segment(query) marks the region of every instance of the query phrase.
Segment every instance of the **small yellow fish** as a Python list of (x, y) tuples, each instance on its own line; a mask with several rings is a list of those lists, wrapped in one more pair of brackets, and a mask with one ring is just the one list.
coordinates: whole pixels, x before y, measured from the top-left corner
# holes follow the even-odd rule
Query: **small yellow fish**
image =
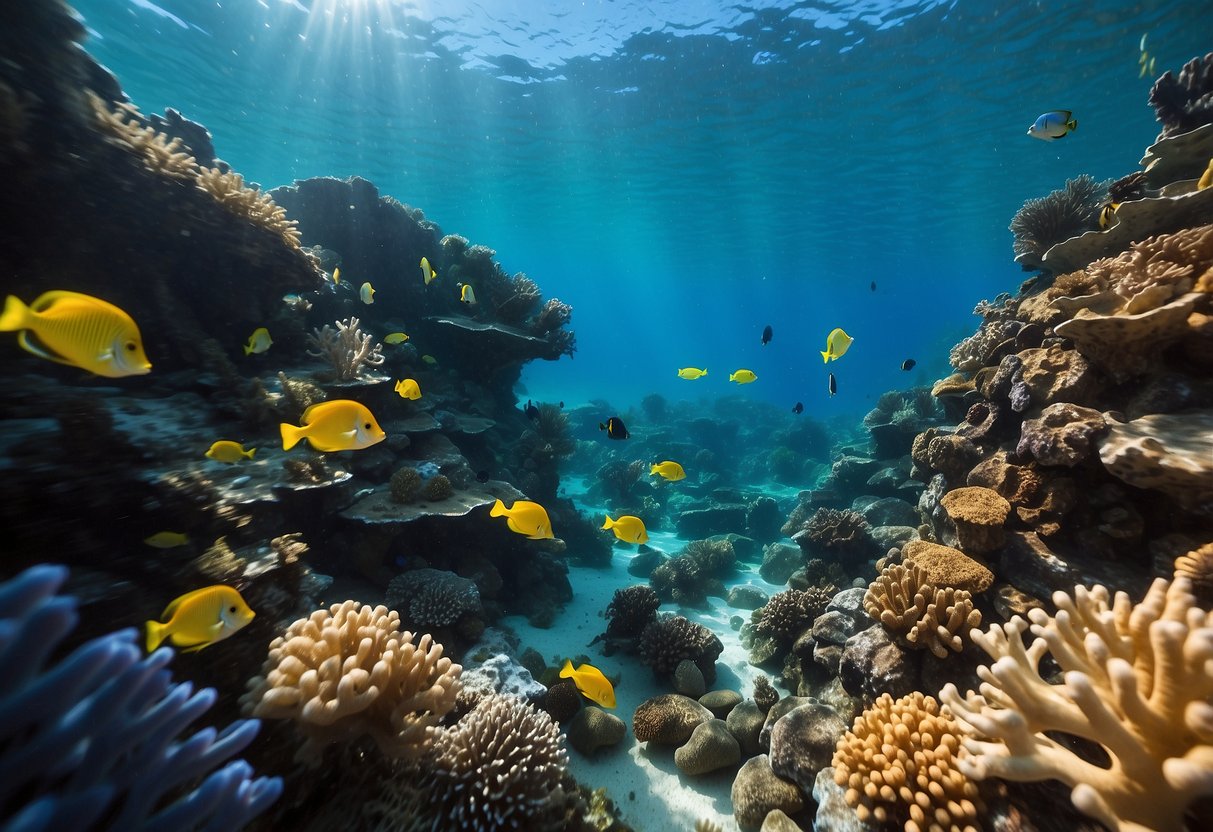
[(693, 380), (706, 376), (709, 372), (705, 369), (699, 369), (691, 367), (682, 368), (677, 371), (677, 375), (682, 379)]
[(411, 400), (421, 399), (422, 395), (418, 382), (410, 377), (397, 382), (393, 389), (402, 397)]
[(739, 384), (746, 384), (751, 383), (757, 380), (757, 375), (749, 369), (739, 369), (729, 375), (729, 381), (735, 382)]
[(96, 297), (69, 291), (57, 290), (44, 293), (28, 306), (14, 296), (8, 296), (0, 320), (0, 331), (20, 331), (17, 342), (21, 348), (42, 358), (82, 369), (100, 376), (116, 378), (149, 373), (151, 366), (144, 351), (140, 331), (132, 318), (122, 309)]
[(393, 332), (384, 337), (384, 343), (394, 345), (403, 343), (408, 341), (410, 337), (403, 332)]
[(374, 303), (373, 297), (375, 290), (369, 282), (364, 282), (360, 288), (359, 294), (361, 301), (365, 304), (370, 305)]
[(334, 268), (332, 275), (332, 281), (334, 285), (338, 285), (340, 282), (340, 268)]
[(1139, 79), (1144, 78), (1148, 70), (1148, 65), (1145, 60), (1145, 56), (1143, 53), (1139, 74)]
[(172, 601), (160, 616), (163, 622), (147, 621), (147, 650), (152, 652), (167, 638), (175, 647), (184, 648), (183, 652), (194, 652), (227, 638), (248, 625), (255, 615), (236, 589), (222, 585), (215, 585), (187, 593)]
[(836, 360), (844, 355), (854, 340), (840, 328), (835, 328), (829, 334), (827, 338), (827, 351), (820, 351), (823, 358), (823, 363), (827, 363), (832, 360)]
[(164, 549), (179, 547), (188, 544), (189, 540), (187, 534), (168, 531), (161, 531), (144, 539), (144, 543), (155, 548)]
[(460, 283), (456, 285), (460, 290), (460, 301), (469, 305), (475, 305), (477, 302), (474, 291), (469, 284)]
[(683, 468), (679, 463), (667, 460), (660, 463), (651, 465), (650, 476), (659, 475), (667, 481), (677, 481), (685, 479), (685, 472)]
[(628, 543), (643, 544), (648, 541), (647, 531), (643, 522), (639, 517), (628, 515), (622, 515), (617, 519), (613, 519), (607, 514), (602, 530), (612, 530), (618, 539)]
[(554, 538), (550, 520), (546, 511), (539, 503), (523, 500), (515, 501), (512, 507), (506, 509), (502, 501), (498, 498), (490, 512), (491, 517), (506, 516), (509, 530), (535, 540)]
[(570, 660), (566, 660), (564, 666), (560, 673), (560, 677), (572, 679), (578, 690), (582, 695), (599, 705), (608, 708), (615, 708), (617, 704), (612, 684), (599, 669), (589, 664), (581, 664), (575, 670)]
[(1213, 158), (1211, 158), (1205, 171), (1200, 178), (1197, 185), (1197, 190), (1202, 190), (1210, 187), (1213, 183)]
[(421, 355), (421, 360), (428, 365), (438, 365), (438, 360), (434, 356), (427, 354)]
[(424, 282), (427, 287), (431, 282), (437, 278), (437, 273), (432, 268), (427, 258), (423, 256), (420, 261), (420, 265)]
[(1101, 230), (1105, 230), (1115, 222), (1116, 218), (1116, 212), (1121, 203), (1112, 202), (1108, 202), (1102, 208), (1099, 215), (1099, 226)]
[(231, 464), (237, 463), (244, 459), (253, 460), (256, 448), (245, 450), (242, 444), (229, 440), (220, 440), (213, 443), (205, 454), (206, 457), (215, 461)]
[(244, 354), (247, 356), (253, 354), (261, 354), (267, 351), (273, 343), (272, 338), (265, 327), (259, 327), (253, 331), (248, 342), (244, 347)]
[(360, 403), (345, 399), (337, 399), (311, 405), (302, 413), (300, 427), (285, 423), (279, 423), (284, 450), (289, 450), (302, 440), (307, 439), (313, 449), (325, 452), (364, 449), (384, 440), (386, 435), (369, 409)]
[(1149, 74), (1153, 75), (1155, 72), (1155, 58), (1152, 56), (1149, 61)]

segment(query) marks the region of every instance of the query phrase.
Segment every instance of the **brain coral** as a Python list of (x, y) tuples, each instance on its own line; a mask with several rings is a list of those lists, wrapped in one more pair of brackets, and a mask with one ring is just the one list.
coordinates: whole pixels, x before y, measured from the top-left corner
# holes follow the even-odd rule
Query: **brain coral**
[(249, 691), (240, 699), (246, 712), (262, 718), (293, 719), (306, 739), (296, 758), (315, 764), (326, 744), (369, 734), (386, 756), (415, 760), (430, 746), (437, 723), (453, 708), (460, 686), (461, 667), (442, 655), (443, 648), (426, 633), (415, 644), (412, 632), (399, 632), (399, 615), (380, 606), (374, 608), (348, 600), (293, 623), (282, 636), (272, 640), (261, 674), (248, 682)]

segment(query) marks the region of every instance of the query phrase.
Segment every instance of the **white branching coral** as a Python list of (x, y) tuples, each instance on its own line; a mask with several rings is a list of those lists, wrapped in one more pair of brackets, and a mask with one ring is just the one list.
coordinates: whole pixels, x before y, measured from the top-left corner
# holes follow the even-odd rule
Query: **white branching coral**
[[(1073, 596), (1055, 592), (1055, 616), (1038, 609), (1029, 611), (1031, 633), (1036, 636), (1026, 648), (1021, 637), (1030, 626), (1020, 617), (971, 636), (995, 661), (990, 667), (980, 667), (981, 689), (962, 698), (953, 684), (940, 693), (966, 734), (961, 769), (968, 777), (1029, 781), (1056, 779), (1070, 785), (1073, 804), (1115, 832), (1183, 830), (1185, 811), (1196, 798), (1213, 794), (1213, 614), (1195, 607), (1190, 580), (1181, 574), (1171, 583), (1157, 579), (1141, 603), (1134, 605), (1123, 591), (1113, 597), (1105, 586), (1077, 587)], [(1101, 744), (1111, 761), (1107, 766), (1087, 761), (1045, 733), (1053, 730)], [(1060, 685), (1042, 679), (1039, 664), (1047, 652), (1064, 671)]]
[(348, 381), (358, 378), (366, 368), (380, 366), (384, 361), (381, 344), (375, 343), (371, 335), (363, 333), (359, 328), (360, 320), (354, 316), (347, 320), (335, 322), (335, 329), (327, 325), (314, 331), (307, 339), (313, 350), (308, 350), (309, 355), (325, 359), (332, 367), (337, 380)]

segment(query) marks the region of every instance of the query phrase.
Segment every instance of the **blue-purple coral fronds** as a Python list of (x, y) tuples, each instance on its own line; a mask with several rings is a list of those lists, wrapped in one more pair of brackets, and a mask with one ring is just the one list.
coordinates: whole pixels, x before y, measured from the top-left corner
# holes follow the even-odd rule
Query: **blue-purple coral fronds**
[(78, 622), (75, 599), (55, 594), (68, 575), (64, 567), (39, 565), (0, 585), (0, 832), (38, 832), (45, 830), (108, 828), (128, 830), (236, 830), (269, 807), (283, 790), (280, 778), (253, 778), (253, 770), (243, 759), (224, 763), (247, 747), (258, 731), (259, 720), (239, 720), (221, 731), (206, 727), (183, 740), (177, 738), (216, 701), (212, 688), (195, 692), (189, 683), (174, 684), (167, 666), (174, 653), (165, 647), (144, 658), (135, 629), (122, 630), (88, 642), (52, 665), (48, 658)]

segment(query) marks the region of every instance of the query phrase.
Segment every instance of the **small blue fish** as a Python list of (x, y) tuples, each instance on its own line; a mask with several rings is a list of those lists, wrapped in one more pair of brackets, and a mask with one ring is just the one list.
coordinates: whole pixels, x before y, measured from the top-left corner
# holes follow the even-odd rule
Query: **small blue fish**
[(1051, 141), (1064, 137), (1077, 127), (1077, 122), (1072, 117), (1071, 111), (1055, 110), (1040, 115), (1027, 131), (1027, 135), (1045, 141)]

